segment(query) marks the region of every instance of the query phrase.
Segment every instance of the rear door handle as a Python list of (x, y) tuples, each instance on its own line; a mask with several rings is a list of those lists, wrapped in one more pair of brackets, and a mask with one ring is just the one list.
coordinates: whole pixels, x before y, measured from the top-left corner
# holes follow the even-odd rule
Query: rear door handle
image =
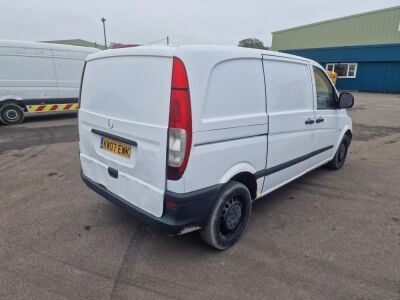
[(316, 123), (319, 123), (324, 122), (324, 118), (320, 117), (316, 119)]
[(314, 124), (315, 121), (313, 119), (309, 118), (305, 121), (306, 126), (307, 125)]
[(113, 168), (109, 167), (108, 170), (109, 175), (114, 178), (117, 179), (118, 179), (118, 170), (117, 170)]

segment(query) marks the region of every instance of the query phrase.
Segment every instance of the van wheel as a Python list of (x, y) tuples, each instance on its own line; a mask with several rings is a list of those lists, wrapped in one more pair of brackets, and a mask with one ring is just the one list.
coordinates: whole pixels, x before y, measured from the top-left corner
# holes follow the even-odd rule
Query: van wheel
[(24, 119), (24, 113), (21, 107), (18, 105), (14, 103), (7, 103), (0, 107), (0, 121), (7, 125), (11, 125), (18, 124), (22, 123)]
[(341, 169), (345, 162), (349, 145), (349, 138), (345, 135), (342, 140), (334, 157), (327, 165), (330, 168), (334, 170), (338, 170)]
[(220, 193), (217, 201), (210, 214), (207, 224), (200, 232), (202, 239), (209, 245), (217, 249), (223, 250), (232, 246), (240, 237), (248, 225), (251, 213), (251, 196), (249, 190), (241, 183), (234, 181), (229, 181), (223, 188)]

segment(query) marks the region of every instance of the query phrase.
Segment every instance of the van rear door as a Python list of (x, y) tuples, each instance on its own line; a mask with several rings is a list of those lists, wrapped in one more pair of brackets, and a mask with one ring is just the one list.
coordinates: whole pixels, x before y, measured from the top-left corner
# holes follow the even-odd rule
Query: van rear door
[(79, 115), (80, 155), (82, 170), (84, 175), (130, 203), (157, 217), (161, 217), (163, 213), (164, 194), (166, 186), (166, 172), (167, 140), (171, 86), (173, 48), (158, 49), (156, 53), (151, 53), (151, 48), (141, 47), (136, 52), (132, 49), (117, 50), (113, 53), (97, 54), (93, 55), (87, 62), (82, 85), (81, 104)]

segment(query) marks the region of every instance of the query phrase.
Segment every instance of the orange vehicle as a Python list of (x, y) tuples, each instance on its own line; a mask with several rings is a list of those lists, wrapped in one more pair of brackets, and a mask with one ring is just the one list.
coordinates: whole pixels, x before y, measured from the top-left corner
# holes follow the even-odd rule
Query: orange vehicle
[(331, 79), (334, 85), (336, 85), (337, 79), (337, 73), (333, 71), (327, 71), (327, 73)]

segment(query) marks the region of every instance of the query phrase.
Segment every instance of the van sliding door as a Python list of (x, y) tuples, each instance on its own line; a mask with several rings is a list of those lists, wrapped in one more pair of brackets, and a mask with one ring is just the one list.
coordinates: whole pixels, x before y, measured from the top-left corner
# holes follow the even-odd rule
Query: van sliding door
[(269, 125), (268, 146), (267, 165), (264, 174), (266, 176), (263, 189), (263, 193), (267, 193), (300, 175), (311, 167), (310, 162), (308, 158), (312, 151), (313, 130), (314, 122), (314, 114), (312, 84), (309, 68), (307, 62), (282, 58), (276, 58), (263, 56), (263, 61), (267, 95), (267, 109), (269, 117)]

